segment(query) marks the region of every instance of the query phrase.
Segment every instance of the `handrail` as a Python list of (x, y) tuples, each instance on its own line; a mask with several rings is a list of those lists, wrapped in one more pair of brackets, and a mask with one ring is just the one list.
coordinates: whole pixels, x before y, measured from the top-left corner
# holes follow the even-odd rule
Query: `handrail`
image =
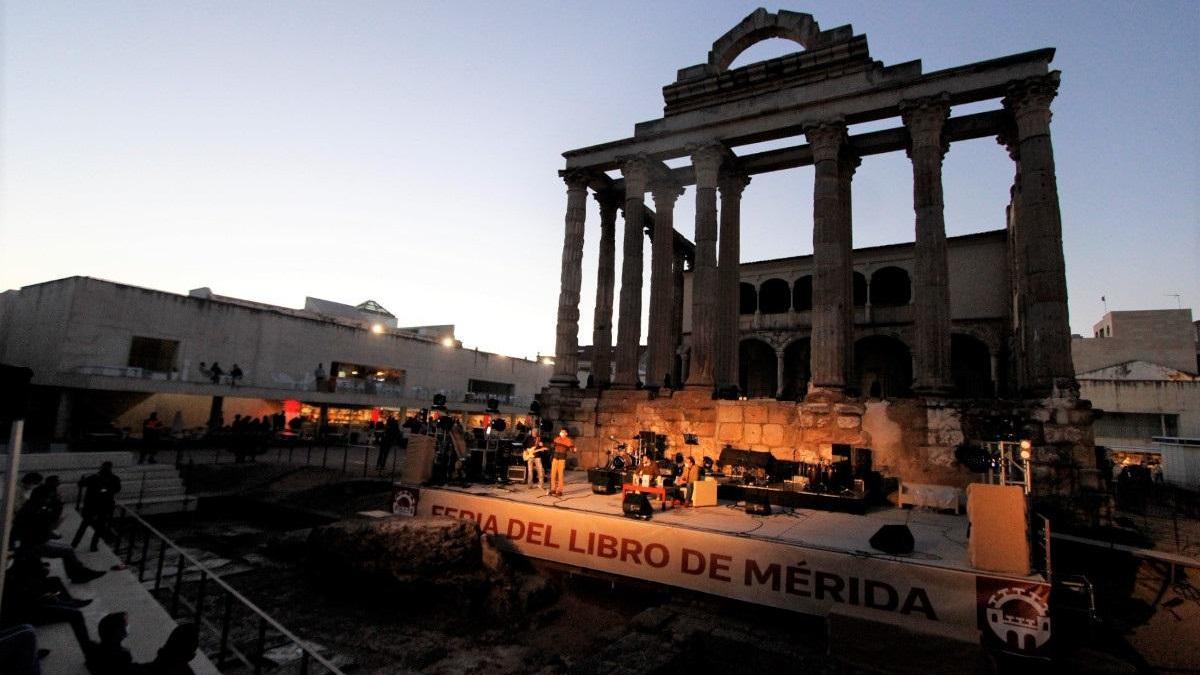
[[(336, 675), (345, 675), (345, 673), (319, 654), (309, 648), (308, 643), (292, 633), (226, 582), (217, 574), (178, 546), (168, 537), (146, 521), (132, 509), (123, 504), (117, 504), (125, 517), (131, 517), (143, 527), (189, 562), (193, 567), (201, 571), (220, 586), (226, 592), (259, 617), (260, 621), (268, 624), (289, 640), (298, 646), (302, 652)], [(182, 578), (177, 578), (176, 583), (182, 583)]]

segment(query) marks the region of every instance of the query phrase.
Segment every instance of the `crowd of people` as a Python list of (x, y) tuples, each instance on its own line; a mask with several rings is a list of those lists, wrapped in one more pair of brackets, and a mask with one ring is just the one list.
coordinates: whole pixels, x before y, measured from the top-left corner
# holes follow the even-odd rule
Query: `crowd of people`
[(127, 636), (127, 618), (123, 612), (110, 613), (99, 622), (98, 641), (92, 641), (82, 609), (92, 603), (92, 599), (76, 598), (61, 578), (52, 575), (47, 560), (59, 559), (71, 585), (83, 585), (105, 575), (106, 571), (87, 567), (74, 550), (82, 543), (89, 528), (93, 531), (89, 549), (97, 552), (100, 539), (112, 537), (111, 523), (121, 483), (110, 462), (103, 462), (96, 473), (87, 475), (79, 482), (83, 494), (81, 520), (70, 545), (64, 544), (58, 531), (63, 519), (64, 505), (60, 492), (61, 478), (32, 472), (23, 475), (15, 500), (15, 513), (10, 540), (11, 560), (6, 575), (0, 613), (0, 673), (7, 675), (36, 675), (41, 672), (40, 662), (49, 652), (38, 648), (34, 626), (68, 623), (93, 675), (174, 675), (192, 672), (187, 665), (199, 649), (196, 627), (184, 623), (173, 632), (151, 663), (136, 664), (122, 643)]
[(210, 366), (205, 362), (201, 361), (199, 365), (199, 370), (203, 376), (210, 380), (211, 384), (221, 384), (224, 377), (228, 374), (228, 382), (231, 387), (237, 387), (240, 383), (244, 376), (244, 373), (237, 363), (233, 363), (228, 373), (215, 360)]

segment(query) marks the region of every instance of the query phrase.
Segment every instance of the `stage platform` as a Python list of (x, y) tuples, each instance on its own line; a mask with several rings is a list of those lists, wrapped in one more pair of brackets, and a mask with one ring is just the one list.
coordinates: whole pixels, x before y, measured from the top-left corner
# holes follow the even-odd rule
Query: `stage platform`
[[(1041, 577), (996, 574), (972, 569), (967, 552), (967, 517), (930, 511), (883, 508), (860, 515), (803, 509), (779, 509), (767, 516), (748, 515), (735, 503), (723, 499), (714, 507), (658, 509), (647, 522), (622, 516), (622, 494), (594, 495), (584, 471), (569, 471), (563, 497), (555, 497), (522, 484), (419, 487), (398, 485), (394, 512), (413, 515), (475, 519), (484, 531), (499, 535), (500, 545), (524, 555), (821, 616), (837, 613), (888, 623), (914, 631), (977, 643), (985, 620), (1001, 624), (1024, 646), (1028, 634), (1040, 647), (1049, 636), (1048, 587)], [(913, 553), (893, 556), (870, 548), (868, 541), (883, 525), (907, 524), (916, 540)], [(1003, 606), (1005, 589), (1035, 602), (1027, 607)], [(1013, 636), (1000, 633), (1000, 639), (1011, 643)]]

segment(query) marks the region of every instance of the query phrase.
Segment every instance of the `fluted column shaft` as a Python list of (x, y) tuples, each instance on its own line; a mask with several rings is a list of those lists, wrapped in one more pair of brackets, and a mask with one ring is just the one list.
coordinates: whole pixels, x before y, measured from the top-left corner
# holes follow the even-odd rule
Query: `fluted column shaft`
[(731, 174), (720, 177), (719, 184), (721, 202), (720, 219), (718, 276), (718, 320), (716, 338), (715, 382), (722, 387), (737, 385), (737, 365), (739, 301), (738, 287), (740, 276), (740, 206), (742, 193), (751, 180), (748, 176)]
[(559, 387), (576, 387), (578, 383), (577, 373), (578, 361), (578, 328), (580, 293), (582, 274), (582, 259), (588, 178), (587, 174), (572, 172), (563, 177), (567, 184), (567, 205), (561, 267), (559, 304), (558, 308), (554, 373), (551, 378), (551, 385)]
[(848, 293), (847, 274), (852, 279), (851, 261), (846, 249), (850, 234), (842, 216), (841, 179), (839, 161), (846, 134), (846, 126), (839, 121), (808, 126), (805, 130), (813, 155), (815, 174), (813, 232), (814, 241), (813, 264), (813, 290), (811, 370), (813, 388), (842, 389), (845, 385), (845, 371), (847, 336), (847, 313), (852, 311), (852, 296)]
[[(684, 302), (684, 288), (685, 252), (677, 246), (673, 249), (674, 259), (672, 271), (673, 301), (671, 324), (672, 368), (672, 380), (673, 386), (678, 387), (682, 384), (683, 373), (681, 347), (682, 325)], [(679, 367), (676, 367), (675, 357), (679, 357)]]
[(720, 167), (726, 152), (721, 145), (705, 145), (693, 152), (692, 157), (696, 180), (695, 264), (693, 274), (691, 355), (687, 388), (711, 389), (714, 385), (716, 336), (718, 318), (716, 301), (717, 291), (717, 185)]
[(674, 240), (673, 211), (675, 203), (682, 190), (678, 184), (670, 180), (658, 180), (651, 188), (655, 204), (655, 216), (652, 241), (651, 284), (646, 381), (646, 386), (662, 386), (673, 368), (672, 324), (674, 301), (674, 286), (672, 280)]
[(1057, 380), (1071, 380), (1074, 376), (1072, 361), (1064, 261), (1062, 247), (1062, 227), (1050, 130), (1051, 113), (1050, 104), (1057, 92), (1060, 74), (1056, 71), (1044, 76), (1031, 78), (1013, 84), (1003, 102), (1012, 115), (1016, 125), (1018, 168), (1017, 200), (1014, 225), (1017, 231), (1016, 272), (1024, 278), (1025, 293), (1018, 331), (1019, 349), (1022, 355), (1021, 389), (1029, 395), (1047, 395)]
[(624, 162), (622, 169), (626, 189), (624, 215), (625, 223), (616, 356), (616, 369), (613, 386), (617, 388), (634, 388), (637, 384), (640, 341), (643, 262), (643, 248), (644, 198), (650, 173), (649, 163), (643, 158), (635, 158)]
[(859, 385), (854, 381), (855, 371), (854, 353), (855, 335), (855, 309), (853, 299), (853, 258), (852, 185), (854, 175), (862, 159), (848, 150), (847, 146), (843, 146), (838, 163), (839, 193), (839, 227), (844, 236), (839, 240), (845, 267), (839, 270), (839, 278), (847, 308), (842, 312), (844, 349), (842, 358), (844, 381), (847, 385)]
[(593, 325), (593, 356), (592, 369), (593, 385), (599, 387), (608, 383), (611, 378), (612, 348), (612, 321), (615, 284), (615, 224), (620, 195), (611, 191), (595, 194), (600, 207), (600, 232), (596, 298)]
[(916, 338), (916, 367), (913, 389), (927, 395), (947, 394), (952, 386), (950, 336), (950, 300), (942, 182), (942, 161), (948, 146), (944, 141), (942, 131), (949, 114), (948, 96), (936, 96), (902, 103), (901, 107), (902, 117), (910, 138), (909, 156), (912, 162), (915, 221), (915, 265), (914, 294)]

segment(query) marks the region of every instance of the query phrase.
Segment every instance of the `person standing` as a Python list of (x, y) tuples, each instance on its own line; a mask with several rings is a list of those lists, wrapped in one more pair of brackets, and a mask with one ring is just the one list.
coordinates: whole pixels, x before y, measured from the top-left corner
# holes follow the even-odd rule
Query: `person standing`
[(214, 361), (210, 368), (210, 380), (212, 384), (219, 384), (224, 373), (223, 369), (219, 365), (219, 363)]
[(78, 547), (84, 537), (85, 531), (89, 526), (93, 528), (93, 535), (89, 551), (95, 552), (98, 548), (98, 542), (101, 537), (109, 535), (109, 525), (115, 505), (115, 496), (121, 491), (121, 481), (112, 471), (112, 463), (105, 460), (100, 467), (98, 473), (85, 476), (80, 482), (81, 489), (85, 490), (81, 522), (72, 541), (72, 547)]
[(326, 383), (327, 377), (325, 369), (323, 367), (323, 363), (318, 363), (318, 365), (314, 371), (314, 375), (316, 384), (316, 391), (321, 392), (326, 391)]
[(148, 462), (152, 464), (156, 463), (155, 456), (158, 449), (158, 442), (163, 426), (157, 416), (157, 412), (151, 412), (149, 416), (143, 423), (142, 445), (139, 453), (138, 464), (142, 464)]
[(535, 429), (528, 441), (528, 446), (523, 454), (526, 462), (526, 482), (532, 490), (534, 473), (537, 473), (537, 489), (545, 489), (545, 470), (543, 462), (543, 457), (546, 447), (539, 431)]
[(237, 363), (234, 363), (229, 374), (230, 374), (230, 385), (234, 387), (238, 386), (244, 374), (242, 370)]
[(394, 415), (389, 414), (384, 424), (384, 428), (380, 441), (380, 449), (376, 465), (376, 469), (381, 472), (385, 470), (388, 456), (391, 450), (393, 445), (397, 443), (401, 436), (401, 431), (400, 426)]
[(565, 486), (565, 471), (568, 455), (576, 452), (575, 444), (569, 435), (568, 428), (562, 427), (553, 442), (553, 460), (551, 466), (551, 481), (550, 494), (561, 497)]

